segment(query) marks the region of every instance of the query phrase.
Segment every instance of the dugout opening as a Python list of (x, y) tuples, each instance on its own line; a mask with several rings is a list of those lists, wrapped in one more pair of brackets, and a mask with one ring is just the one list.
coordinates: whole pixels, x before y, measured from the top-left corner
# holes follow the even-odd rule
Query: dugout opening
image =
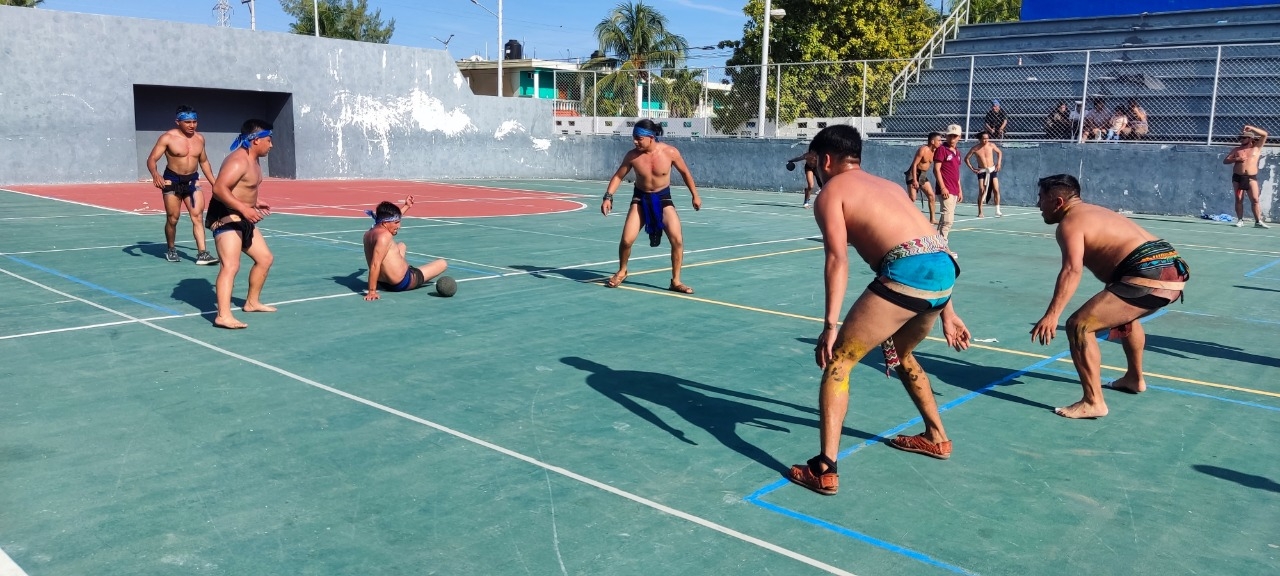
[[(136, 150), (139, 179), (150, 180), (150, 174), (146, 167), (146, 160), (156, 141), (162, 133), (174, 127), (175, 109), (182, 104), (196, 109), (199, 116), (198, 131), (205, 136), (207, 157), (215, 173), (229, 152), (229, 147), (239, 133), (241, 124), (247, 119), (258, 118), (273, 123), (272, 150), (261, 162), (265, 175), (280, 178), (296, 178), (296, 151), (291, 93), (135, 84), (133, 88)], [(164, 161), (158, 162), (162, 170)]]

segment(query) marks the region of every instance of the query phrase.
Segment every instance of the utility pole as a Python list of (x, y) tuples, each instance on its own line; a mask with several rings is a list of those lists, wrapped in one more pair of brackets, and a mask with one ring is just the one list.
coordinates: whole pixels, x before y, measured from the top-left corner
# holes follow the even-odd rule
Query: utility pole
[(213, 9), (217, 24), (220, 27), (229, 27), (230, 16), (233, 10), (228, 1), (229, 0), (218, 0)]
[(255, 0), (241, 0), (241, 4), (247, 4), (249, 8), (251, 28), (251, 30), (256, 30), (256, 21)]

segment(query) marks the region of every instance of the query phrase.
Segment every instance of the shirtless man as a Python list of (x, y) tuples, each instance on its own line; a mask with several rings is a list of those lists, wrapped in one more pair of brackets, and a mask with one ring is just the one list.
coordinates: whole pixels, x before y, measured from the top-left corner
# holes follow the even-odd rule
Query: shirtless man
[[(206, 154), (204, 137), (197, 132), (197, 112), (186, 105), (177, 107), (175, 123), (177, 127), (167, 131), (159, 137), (147, 160), (147, 167), (153, 179), (153, 185), (162, 191), (162, 198), (166, 213), (165, 236), (167, 246), (166, 259), (171, 262), (179, 262), (180, 258), (175, 247), (176, 229), (184, 199), (193, 227), (193, 233), (198, 251), (196, 259), (196, 265), (210, 265), (219, 262), (206, 251), (205, 232), (201, 222), (204, 203), (199, 192), (197, 166), (202, 170), (211, 187), (215, 178)], [(163, 155), (167, 159), (163, 176), (158, 170), (157, 162)]]
[(366, 302), (380, 299), (377, 289), (380, 283), (388, 291), (396, 292), (414, 290), (443, 273), (448, 265), (443, 259), (438, 259), (422, 267), (411, 267), (406, 260), (407, 245), (402, 242), (393, 241), (401, 226), (401, 217), (413, 206), (413, 196), (408, 196), (401, 207), (385, 201), (380, 203), (375, 210), (365, 212), (374, 218), (375, 224), (363, 237), (364, 252), (369, 270), (369, 285), (365, 298)]
[(939, 186), (939, 192), (942, 196), (942, 205), (937, 225), (939, 232), (944, 238), (948, 238), (954, 223), (956, 207), (963, 200), (963, 196), (960, 178), (960, 170), (961, 158), (958, 151), (958, 143), (962, 134), (962, 128), (956, 124), (948, 125), (946, 136), (946, 142), (935, 151), (933, 171)]
[(811, 199), (816, 186), (815, 167), (809, 159), (809, 154), (804, 154), (788, 160), (786, 166), (789, 172), (793, 170), (796, 162), (804, 161), (802, 170), (805, 178), (804, 197), (802, 207), (809, 210), (812, 206)]
[(1188, 266), (1168, 242), (1158, 239), (1131, 220), (1109, 209), (1081, 201), (1079, 181), (1071, 175), (1060, 174), (1039, 180), (1038, 206), (1046, 223), (1058, 225), (1056, 236), (1062, 255), (1062, 264), (1048, 310), (1031, 331), (1031, 339), (1047, 346), (1054, 337), (1060, 316), (1075, 292), (1086, 268), (1107, 285), (1067, 319), (1066, 329), (1071, 355), (1082, 384), (1084, 398), (1069, 406), (1055, 409), (1055, 413), (1068, 418), (1099, 418), (1108, 414), (1101, 387), (1099, 346), (1094, 333), (1111, 329), (1110, 338), (1121, 341), (1127, 362), (1126, 374), (1109, 386), (1113, 389), (1133, 393), (1143, 392), (1146, 387), (1142, 372), (1142, 355), (1146, 336), (1138, 320), (1180, 298), (1189, 274)]
[[(815, 204), (814, 214), (823, 236), (825, 251), (825, 324), (815, 348), (815, 361), (824, 370), (819, 393), (820, 425), (820, 455), (790, 468), (787, 479), (818, 493), (832, 496), (838, 490), (837, 457), (842, 428), (848, 407), (850, 374), (867, 353), (879, 346), (921, 414), (926, 430), (915, 436), (900, 435), (888, 442), (892, 447), (941, 459), (948, 459), (953, 448), (944, 431), (928, 378), (912, 353), (941, 315), (946, 342), (958, 350), (967, 348), (971, 336), (952, 308), (951, 293), (959, 267), (948, 254), (946, 242), (897, 185), (861, 170), (862, 141), (857, 129), (847, 125), (832, 125), (817, 133), (810, 145), (824, 191)], [(842, 325), (838, 322), (849, 277), (848, 245), (876, 272), (876, 277), (853, 304)]]
[[(995, 144), (991, 142), (989, 134), (985, 133), (978, 134), (978, 143), (966, 154), (964, 161), (967, 167), (977, 175), (979, 184), (978, 211), (977, 218), (983, 218), (983, 207), (990, 192), (994, 202), (997, 217), (1001, 217), (1000, 197), (998, 173), (1002, 168), (1003, 153)], [(973, 166), (972, 160), (975, 156), (978, 160), (978, 167)]]
[(670, 194), (671, 171), (673, 167), (679, 172), (692, 196), (692, 204), (695, 210), (700, 210), (701, 204), (694, 181), (679, 151), (672, 146), (657, 141), (663, 131), (661, 126), (649, 119), (642, 119), (635, 123), (633, 131), (634, 148), (625, 155), (620, 166), (609, 182), (600, 208), (605, 217), (611, 212), (614, 193), (628, 173), (634, 169), (636, 173), (634, 192), (626, 218), (619, 247), (619, 270), (604, 284), (611, 288), (619, 286), (627, 277), (627, 266), (632, 246), (642, 225), (646, 230), (652, 247), (659, 246), (664, 230), (671, 247), (672, 277), (668, 290), (692, 295), (693, 289), (683, 284), (680, 277), (683, 254), (683, 241), (680, 222)]
[(1271, 227), (1263, 221), (1261, 214), (1260, 197), (1257, 176), (1259, 159), (1268, 134), (1266, 130), (1245, 124), (1243, 131), (1239, 137), (1240, 145), (1233, 149), (1224, 159), (1223, 164), (1233, 164), (1232, 182), (1235, 199), (1235, 209), (1237, 216), (1236, 227), (1243, 227), (1243, 195), (1248, 192), (1255, 221), (1255, 227), (1262, 228)]
[(205, 224), (212, 232), (216, 248), (221, 261), (221, 267), (215, 284), (218, 311), (213, 324), (222, 328), (241, 329), (248, 325), (237, 320), (231, 313), (231, 296), (242, 253), (249, 255), (254, 263), (250, 270), (247, 298), (241, 309), (246, 312), (273, 312), (277, 309), (260, 302), (260, 294), (273, 261), (273, 256), (255, 225), (270, 213), (269, 206), (259, 201), (259, 186), (263, 178), (259, 159), (267, 155), (272, 147), (271, 131), (273, 126), (266, 121), (251, 119), (242, 124), (241, 134), (235, 139), (214, 183), (213, 193), (205, 219)]
[(930, 224), (937, 224), (937, 219), (935, 215), (936, 197), (928, 178), (930, 166), (933, 162), (935, 153), (942, 142), (942, 135), (937, 132), (932, 132), (927, 137), (927, 144), (919, 147), (916, 152), (908, 169), (904, 173), (910, 199), (914, 204), (917, 200), (917, 191), (923, 191), (927, 199), (928, 204), (929, 220)]

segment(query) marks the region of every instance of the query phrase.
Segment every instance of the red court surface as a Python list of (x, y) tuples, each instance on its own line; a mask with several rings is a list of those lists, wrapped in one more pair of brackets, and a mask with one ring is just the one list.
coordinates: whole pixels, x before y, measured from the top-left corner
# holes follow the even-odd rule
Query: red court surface
[[(585, 206), (575, 199), (581, 195), (454, 184), (388, 180), (303, 180), (269, 179), (260, 186), (260, 198), (274, 213), (315, 216), (367, 218), (363, 211), (372, 209), (382, 200), (399, 203), (411, 194), (414, 198), (413, 217), (456, 218), (531, 215), (575, 211)], [(149, 214), (163, 212), (161, 193), (148, 181), (134, 183), (6, 186), (5, 189), (112, 210)], [(207, 201), (209, 183), (202, 181), (201, 190)]]

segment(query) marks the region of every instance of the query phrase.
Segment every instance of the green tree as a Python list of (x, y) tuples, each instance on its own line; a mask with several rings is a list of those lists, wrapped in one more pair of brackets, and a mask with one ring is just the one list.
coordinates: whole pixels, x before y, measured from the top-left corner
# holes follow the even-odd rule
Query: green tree
[[(1021, 0), (969, 0), (969, 23), (975, 24), (980, 23), (988, 23), (1012, 21), (1020, 21)], [(954, 9), (957, 0), (952, 0), (949, 5)]]
[(650, 70), (679, 67), (683, 62), (689, 46), (685, 38), (669, 31), (667, 18), (651, 6), (639, 1), (634, 3), (624, 2), (616, 6), (595, 28), (601, 55), (583, 64), (586, 69), (610, 69), (614, 71), (600, 80), (596, 96), (598, 109), (603, 116), (606, 109), (618, 115), (636, 116), (640, 110), (635, 95), (637, 86), (650, 82)]
[(696, 116), (703, 97), (703, 84), (702, 79), (705, 71), (685, 68), (670, 68), (663, 71), (660, 77), (656, 77), (654, 85), (655, 92), (666, 105), (670, 116), (688, 118)]
[(0, 0), (0, 5), (14, 6), (19, 7), (30, 7), (34, 8), (45, 0)]
[[(391, 19), (384, 24), (381, 18), (380, 9), (369, 13), (368, 0), (318, 0), (320, 36), (327, 37), (385, 44), (389, 42), (394, 31), (395, 20)], [(302, 35), (315, 35), (315, 20), (316, 0), (280, 0), (281, 6), (285, 13), (295, 18), (295, 22), (290, 25), (290, 32)]]
[[(865, 113), (874, 116), (887, 107), (887, 85), (902, 66), (901, 62), (856, 63), (847, 61), (909, 58), (935, 31), (941, 15), (922, 0), (773, 0), (771, 8), (784, 9), (787, 16), (771, 23), (770, 63), (815, 63), (782, 67), (780, 113), (782, 123), (800, 117), (860, 116), (864, 108), (862, 98), (864, 76), (867, 83)], [(742, 123), (756, 116), (760, 83), (763, 0), (749, 0), (743, 11), (751, 19), (745, 24), (742, 42), (728, 62), (727, 74), (731, 87), (711, 124), (720, 132), (736, 132)], [(774, 117), (777, 68), (771, 66), (767, 87), (767, 117)]]

